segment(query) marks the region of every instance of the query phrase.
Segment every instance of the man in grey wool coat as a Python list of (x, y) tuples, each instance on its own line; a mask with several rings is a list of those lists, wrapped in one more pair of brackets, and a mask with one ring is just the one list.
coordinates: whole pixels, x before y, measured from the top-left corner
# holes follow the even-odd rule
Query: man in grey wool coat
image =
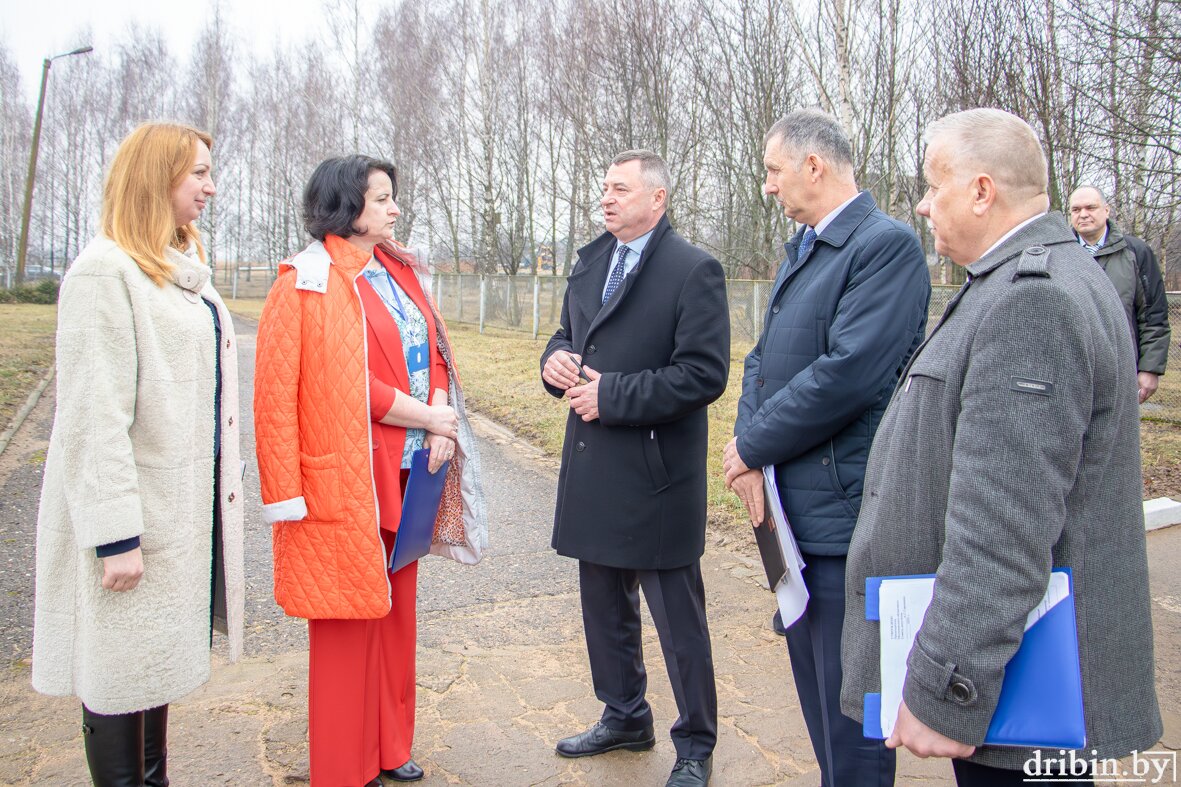
[[(1069, 567), (1073, 574), (1086, 726), (1086, 748), (1076, 756), (1094, 762), (1150, 748), (1163, 731), (1154, 687), (1153, 646), (1142, 508), (1135, 359), (1123, 307), (1102, 270), (1090, 261), (1061, 214), (1048, 212), (1047, 166), (1037, 137), (1025, 122), (998, 109), (975, 109), (946, 116), (927, 128), (924, 172), (929, 188), (916, 211), (929, 220), (938, 252), (967, 269), (968, 281), (906, 367), (871, 448), (861, 514), (849, 549), (844, 627), (842, 710), (860, 720), (865, 693), (879, 691), (879, 623), (865, 620), (866, 577), (936, 573), (934, 594), (909, 655), (902, 703), (888, 747), (904, 746), (920, 757), (950, 757), (959, 785), (1023, 784), (1034, 750), (984, 745), (1007, 664), (1022, 642), (1026, 616), (1046, 593), (1051, 567)], [(1064, 759), (1057, 748), (1039, 757)]]

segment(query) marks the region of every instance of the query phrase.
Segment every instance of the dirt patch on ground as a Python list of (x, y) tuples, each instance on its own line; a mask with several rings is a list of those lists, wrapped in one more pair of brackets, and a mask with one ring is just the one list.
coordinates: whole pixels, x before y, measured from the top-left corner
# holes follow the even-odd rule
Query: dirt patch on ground
[(1145, 499), (1160, 497), (1181, 498), (1181, 425), (1165, 422), (1141, 421), (1141, 434), (1143, 465), (1144, 495)]

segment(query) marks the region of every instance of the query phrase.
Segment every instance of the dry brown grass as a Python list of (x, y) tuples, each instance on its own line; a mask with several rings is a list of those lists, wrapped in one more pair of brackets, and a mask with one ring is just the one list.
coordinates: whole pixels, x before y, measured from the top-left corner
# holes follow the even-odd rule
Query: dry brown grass
[(257, 321), (260, 317), (264, 301), (263, 299), (236, 299), (224, 298), (225, 303), (231, 312), (247, 317)]
[(527, 334), (489, 328), (481, 335), (473, 325), (448, 326), (466, 399), (470, 407), (494, 420), (543, 449), (549, 455), (560, 456), (567, 408), (564, 404), (546, 393), (540, 382), (538, 360), (546, 342), (545, 338), (533, 339)]
[(31, 391), (52, 367), (54, 360), (54, 341), (56, 322), (57, 305), (0, 304), (0, 430), (6, 428)]
[(1141, 421), (1142, 457), (1144, 481), (1144, 497), (1148, 499), (1163, 496), (1181, 500), (1181, 424), (1147, 421)]

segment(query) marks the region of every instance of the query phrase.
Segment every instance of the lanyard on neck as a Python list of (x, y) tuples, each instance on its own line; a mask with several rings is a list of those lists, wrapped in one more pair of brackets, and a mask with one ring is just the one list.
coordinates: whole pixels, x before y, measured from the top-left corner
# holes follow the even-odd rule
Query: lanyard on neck
[[(399, 294), (399, 290), (388, 271), (382, 268), (382, 272), (385, 276), (389, 285), (390, 292), (397, 303), (393, 303), (375, 286), (373, 286), (374, 291), (388, 308), (396, 312), (401, 321), (405, 322), (407, 317), (403, 302)], [(374, 277), (367, 274), (367, 278), (372, 278)]]

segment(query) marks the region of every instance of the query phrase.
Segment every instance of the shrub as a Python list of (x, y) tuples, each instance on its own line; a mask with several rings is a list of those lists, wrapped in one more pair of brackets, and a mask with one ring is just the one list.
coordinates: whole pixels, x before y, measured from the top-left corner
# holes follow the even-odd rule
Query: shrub
[(0, 289), (0, 303), (6, 303), (55, 304), (58, 298), (59, 281), (52, 279), (43, 279), (33, 283), (29, 283), (9, 289)]

